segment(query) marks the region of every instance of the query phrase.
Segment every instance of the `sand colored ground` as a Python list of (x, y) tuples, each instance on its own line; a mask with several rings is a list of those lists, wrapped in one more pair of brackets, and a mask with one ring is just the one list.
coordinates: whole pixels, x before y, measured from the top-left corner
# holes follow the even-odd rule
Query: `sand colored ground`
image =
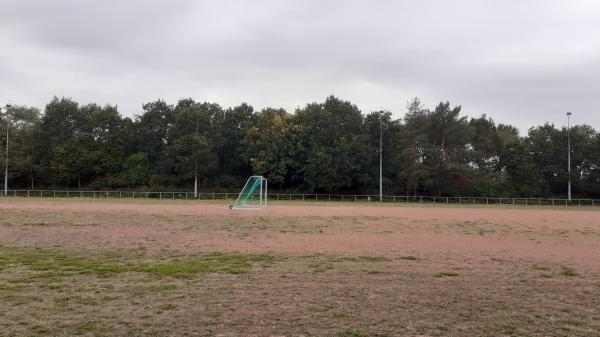
[[(0, 245), (7, 254), (22, 254), (36, 249), (99, 259), (106, 254), (117, 254), (119, 263), (142, 261), (180, 261), (213, 252), (273, 255), (272, 263), (256, 263), (248, 274), (207, 273), (189, 278), (152, 277), (137, 273), (122, 273), (107, 279), (84, 275), (50, 279), (31, 279), (37, 272), (12, 263), (0, 275), (0, 311), (0, 336), (71, 335), (80, 330), (82, 335), (105, 336), (116, 335), (295, 336), (600, 336), (600, 211), (587, 208), (380, 206), (341, 204), (275, 204), (260, 212), (229, 210), (226, 203), (179, 201), (0, 200)], [(140, 294), (140, 287), (155, 289)]]
[[(49, 226), (25, 232), (22, 228), (0, 227), (0, 244), (33, 244), (44, 240), (47, 244), (58, 243), (72, 246), (124, 248), (143, 245), (150, 249), (169, 249), (188, 252), (227, 251), (260, 252), (300, 255), (316, 253), (333, 254), (394, 255), (411, 252), (440, 256), (456, 255), (471, 259), (496, 257), (501, 258), (523, 258), (555, 263), (566, 263), (588, 268), (600, 267), (600, 250), (597, 242), (600, 237), (600, 211), (584, 209), (542, 208), (409, 207), (350, 205), (273, 205), (262, 211), (230, 211), (226, 204), (178, 203), (157, 203), (81, 202), (24, 201), (0, 203), (0, 210), (21, 210), (39, 213), (45, 212), (58, 217), (71, 217), (82, 226)], [(123, 221), (101, 222), (106, 215), (126, 217)], [(169, 220), (166, 228), (164, 218)]]

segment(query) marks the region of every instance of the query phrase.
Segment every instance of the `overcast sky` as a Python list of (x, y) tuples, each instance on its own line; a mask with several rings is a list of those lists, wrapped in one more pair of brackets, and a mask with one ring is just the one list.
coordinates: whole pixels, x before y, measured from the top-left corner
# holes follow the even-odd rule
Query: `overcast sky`
[(574, 111), (574, 122), (600, 126), (600, 1), (505, 0), (440, 1), (311, 1), (303, 0), (191, 1), (55, 0), (49, 1), (1, 0), (0, 8), (0, 105), (5, 102), (42, 107), (55, 95), (70, 97), (82, 103), (117, 104), (122, 114), (130, 116), (140, 113), (142, 103), (161, 98), (173, 103), (184, 97), (219, 103), (226, 107), (248, 102), (258, 109), (268, 106), (283, 107), (290, 111), (309, 102), (322, 101), (331, 94), (354, 103), (365, 113), (383, 107), (399, 118), (404, 115), (407, 101), (416, 96), (432, 109), (439, 100), (461, 105), (468, 116), (488, 115), (498, 122), (516, 124), (521, 130), (548, 121), (564, 126), (566, 111)]

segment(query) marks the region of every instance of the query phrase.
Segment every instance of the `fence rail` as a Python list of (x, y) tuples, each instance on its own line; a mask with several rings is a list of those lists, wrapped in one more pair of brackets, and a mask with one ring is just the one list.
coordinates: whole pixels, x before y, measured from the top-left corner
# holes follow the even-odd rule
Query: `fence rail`
[[(234, 200), (238, 197), (238, 193), (229, 193), (205, 192), (199, 193), (195, 198), (193, 192), (150, 192), (128, 191), (80, 191), (58, 190), (8, 190), (7, 195), (0, 194), (2, 198), (32, 197), (49, 198), (84, 198), (107, 199), (113, 198), (120, 199), (162, 199)], [(405, 196), (383, 195), (383, 202), (390, 203), (448, 204), (500, 205), (547, 206), (600, 206), (600, 199), (574, 199), (570, 200), (555, 198), (510, 198), (488, 197), (445, 197), (423, 196)], [(353, 195), (331, 194), (307, 194), (269, 193), (268, 200), (273, 201), (277, 200), (298, 201), (353, 202), (379, 202), (379, 195)]]

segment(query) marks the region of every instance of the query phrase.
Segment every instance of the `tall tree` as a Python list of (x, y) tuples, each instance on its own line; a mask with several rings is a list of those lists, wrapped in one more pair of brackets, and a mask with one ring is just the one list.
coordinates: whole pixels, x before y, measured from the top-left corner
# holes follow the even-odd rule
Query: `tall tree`
[(63, 185), (67, 187), (75, 182), (80, 181), (80, 169), (85, 169), (85, 165), (81, 162), (85, 161), (84, 152), (80, 147), (84, 142), (81, 138), (75, 139), (76, 134), (80, 133), (82, 128), (85, 124), (85, 118), (81, 116), (78, 103), (68, 98), (60, 98), (54, 97), (50, 103), (46, 105), (45, 112), (38, 127), (35, 132), (36, 146), (36, 158), (46, 170), (40, 172), (48, 180), (55, 184)]
[(220, 184), (225, 185), (239, 186), (246, 176), (252, 175), (252, 169), (250, 163), (244, 159), (242, 144), (248, 129), (253, 126), (256, 117), (252, 106), (242, 102), (241, 105), (225, 110), (220, 114), (215, 117), (215, 126), (220, 136), (215, 142), (218, 147), (217, 151), (218, 157), (218, 168), (221, 173)]
[(431, 122), (429, 116), (430, 112), (423, 106), (418, 98), (415, 98), (407, 104), (407, 112), (404, 119), (404, 125), (394, 148), (398, 155), (397, 159), (400, 163), (399, 183), (405, 186), (407, 195), (416, 195), (419, 193), (429, 193), (429, 171), (424, 164), (426, 157), (427, 151), (430, 147), (427, 134)]
[(297, 130), (293, 127), (292, 116), (282, 109), (278, 109), (266, 108), (259, 113), (253, 126), (248, 129), (243, 142), (244, 148), (243, 156), (251, 165), (254, 173), (266, 176), (271, 184), (281, 188), (290, 183), (291, 175), (298, 168), (298, 164), (295, 159), (296, 155), (298, 151), (296, 141)]
[(167, 148), (170, 136), (169, 131), (174, 120), (173, 106), (161, 100), (143, 104), (143, 114), (136, 117), (134, 126), (135, 132), (136, 148), (136, 152), (145, 153), (152, 166), (153, 173), (150, 184), (162, 186), (175, 184), (174, 169), (175, 164), (173, 159), (167, 153)]
[(363, 191), (371, 186), (376, 186), (375, 177), (369, 174), (369, 168), (372, 164), (372, 156), (369, 152), (368, 138), (364, 130), (363, 116), (358, 108), (349, 102), (340, 100), (335, 97), (331, 96), (322, 104), (315, 103), (309, 104), (304, 108), (297, 111), (294, 120), (299, 128), (301, 149), (298, 156), (301, 168), (302, 187), (309, 191), (320, 192), (344, 192), (352, 190)]
[(218, 138), (214, 129), (215, 119), (217, 115), (221, 113), (221, 109), (218, 105), (206, 103), (201, 104), (195, 102), (191, 99), (185, 99), (179, 101), (174, 110), (174, 121), (170, 130), (171, 138), (169, 144), (169, 152), (176, 162), (176, 172), (183, 182), (192, 177), (194, 178), (194, 192), (197, 196), (198, 188), (199, 176), (205, 176), (216, 167), (216, 147), (212, 140)]
[[(330, 96), (324, 102), (308, 104), (292, 113), (279, 109), (265, 108), (257, 114), (248, 103), (224, 110), (218, 104), (197, 102), (192, 99), (182, 99), (173, 107), (160, 99), (143, 105), (144, 112), (133, 119), (121, 117), (116, 106), (91, 104), (80, 105), (71, 99), (54, 97), (46, 106), (43, 114), (32, 108), (16, 106), (10, 110), (10, 124), (3, 118), (0, 122), (4, 141), (6, 126), (10, 125), (11, 147), (9, 162), (11, 185), (22, 187), (42, 187), (52, 185), (87, 188), (185, 188), (193, 184), (195, 192), (199, 187), (227, 189), (238, 188), (245, 178), (253, 173), (266, 175), (272, 184), (283, 190), (331, 193), (377, 193), (379, 173), (379, 137), (383, 125), (383, 172), (385, 193), (417, 195), (530, 196), (565, 196), (569, 176), (567, 169), (567, 129), (548, 124), (532, 127), (527, 136), (521, 137), (515, 127), (497, 123), (485, 115), (467, 120), (461, 113), (461, 107), (443, 101), (430, 111), (416, 98), (410, 101), (404, 119), (394, 119), (391, 113), (372, 112), (365, 115), (352, 103)], [(600, 197), (600, 134), (590, 126), (576, 125), (571, 128), (571, 180), (575, 197)]]
[[(16, 105), (7, 109), (0, 123), (0, 137), (5, 138), (6, 132), (8, 130), (10, 140), (9, 161), (9, 178), (13, 184), (34, 188), (35, 184), (35, 175), (36, 167), (33, 155), (34, 145), (34, 131), (38, 124), (40, 117), (40, 113), (38, 109), (30, 107)], [(5, 145), (6, 139), (5, 140), (1, 143)]]

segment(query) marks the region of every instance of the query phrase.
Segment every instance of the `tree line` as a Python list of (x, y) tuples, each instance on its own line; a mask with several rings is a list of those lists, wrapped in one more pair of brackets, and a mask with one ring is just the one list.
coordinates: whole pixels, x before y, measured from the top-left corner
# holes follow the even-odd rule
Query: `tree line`
[[(429, 110), (416, 98), (409, 102), (404, 118), (394, 119), (388, 111), (376, 111), (364, 114), (352, 103), (332, 96), (320, 103), (310, 103), (292, 113), (283, 109), (267, 108), (257, 112), (248, 103), (226, 109), (215, 103), (197, 102), (192, 99), (181, 99), (174, 105), (158, 100), (144, 104), (142, 113), (132, 118), (122, 116), (116, 106), (91, 104), (81, 105), (69, 98), (53, 98), (42, 112), (28, 106), (12, 106), (4, 112), (1, 123), (3, 146), (6, 141), (6, 127), (9, 133), (9, 181), (11, 188), (45, 188), (142, 189), (146, 190), (191, 189), (197, 184), (201, 191), (238, 190), (247, 177), (254, 174), (267, 176), (271, 189), (291, 192), (369, 194), (378, 194), (380, 130), (383, 126), (383, 175), (384, 194), (409, 195), (535, 197), (565, 196), (567, 187), (567, 130), (548, 123), (530, 128), (526, 136), (520, 136), (516, 128), (507, 124), (499, 124), (485, 115), (475, 118), (461, 115), (461, 107), (444, 102)], [(600, 134), (588, 125), (576, 125), (570, 129), (573, 195), (579, 197), (600, 198)]]

